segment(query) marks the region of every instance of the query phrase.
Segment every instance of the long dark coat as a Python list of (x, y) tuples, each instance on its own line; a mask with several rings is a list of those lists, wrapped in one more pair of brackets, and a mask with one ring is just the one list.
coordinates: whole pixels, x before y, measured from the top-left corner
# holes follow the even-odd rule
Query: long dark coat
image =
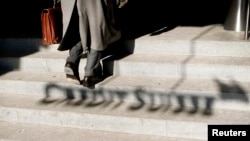
[(121, 35), (115, 24), (114, 11), (116, 7), (120, 0), (61, 0), (61, 4), (63, 16), (63, 37), (59, 46), (57, 50), (63, 51), (72, 48), (75, 44), (81, 40), (83, 48), (86, 50), (89, 48), (100, 51), (104, 50), (109, 44), (119, 39)]

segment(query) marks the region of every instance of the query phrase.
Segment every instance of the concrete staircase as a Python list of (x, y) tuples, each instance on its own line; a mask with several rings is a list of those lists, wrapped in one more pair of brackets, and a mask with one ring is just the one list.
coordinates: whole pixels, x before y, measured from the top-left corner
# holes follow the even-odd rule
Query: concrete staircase
[[(1, 70), (0, 83), (0, 127), (6, 130), (0, 130), (0, 139), (7, 140), (32, 140), (36, 139), (45, 140), (81, 140), (85, 137), (89, 140), (147, 140), (158, 141), (163, 140), (174, 141), (178, 140), (182, 141), (207, 140), (207, 124), (250, 124), (250, 42), (243, 40), (243, 32), (225, 31), (221, 25), (210, 25), (201, 27), (178, 27), (170, 31), (153, 36), (146, 35), (135, 40), (125, 41), (126, 51), (133, 53), (121, 58), (116, 59), (112, 56), (103, 59), (103, 66), (111, 75), (102, 82), (96, 85), (95, 90), (87, 89), (79, 85), (75, 85), (66, 81), (63, 69), (67, 52), (58, 52), (55, 45), (47, 47), (41, 46), (38, 39), (27, 40), (5, 39), (1, 40), (0, 66)], [(83, 58), (80, 65), (82, 76), (84, 73), (84, 66), (86, 59)]]

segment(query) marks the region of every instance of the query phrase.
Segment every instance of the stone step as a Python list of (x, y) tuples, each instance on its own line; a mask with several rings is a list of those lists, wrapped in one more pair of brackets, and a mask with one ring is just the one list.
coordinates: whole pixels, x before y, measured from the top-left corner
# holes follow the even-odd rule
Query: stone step
[[(197, 56), (175, 55), (164, 55), (160, 54), (156, 55), (150, 54), (132, 54), (117, 60), (115, 60), (108, 58), (103, 59), (103, 64), (105, 72), (112, 75), (141, 76), (169, 77), (176, 78), (215, 79), (228, 80), (232, 79), (238, 81), (250, 82), (250, 57), (219, 57)], [(0, 53), (2, 57), (0, 59), (0, 66), (2, 69), (11, 70), (32, 71), (41, 72), (64, 72), (64, 66), (65, 62), (68, 52), (53, 52), (41, 51), (31, 54), (27, 54), (8, 52), (4, 52)], [(79, 69), (81, 75), (85, 74), (84, 73), (84, 67), (86, 63), (86, 58), (82, 58)]]
[(204, 114), (202, 110), (195, 112), (191, 109), (186, 109), (181, 111), (172, 106), (168, 107), (162, 107), (162, 109), (157, 109), (151, 105), (146, 104), (140, 107), (133, 103), (108, 102), (100, 103), (88, 99), (81, 101), (69, 99), (55, 99), (52, 101), (48, 101), (43, 98), (29, 95), (24, 95), (6, 94), (2, 93), (0, 96), (0, 121), (27, 124), (36, 124), (40, 125), (60, 127), (89, 130), (105, 131), (109, 132), (153, 136), (190, 139), (197, 140), (207, 140), (207, 126), (210, 124), (249, 124), (250, 111), (240, 110), (215, 109), (212, 114)]
[[(3, 69), (10, 70), (14, 70), (31, 71), (50, 72), (63, 72), (66, 59), (68, 52), (59, 52), (43, 51), (39, 51), (34, 53), (24, 52), (15, 52), (3, 51), (2, 53), (1, 51), (0, 64), (1, 70), (5, 70)], [(85, 60), (83, 60), (83, 63), (85, 63)]]
[[(57, 126), (52, 126), (37, 124), (29, 124), (14, 122), (5, 122), (1, 121), (0, 124), (1, 128), (5, 130), (0, 130), (0, 141), (33, 141), (37, 140), (42, 141), (46, 141), (50, 140), (55, 141), (80, 141), (84, 140), (93, 141), (101, 141), (99, 140), (106, 141), (146, 141), (144, 140), (151, 141), (167, 141), (165, 140), (172, 141), (192, 141), (188, 139), (164, 137), (160, 136), (139, 135), (135, 134), (118, 133), (103, 131), (98, 131), (67, 127)], [(197, 141), (203, 141), (201, 140), (194, 140)]]
[(220, 56), (243, 57), (250, 57), (250, 47), (249, 40), (244, 40), (244, 32), (238, 32), (228, 31), (224, 30), (223, 25), (219, 25), (215, 24), (216, 25), (200, 26), (197, 27), (193, 26), (180, 26), (174, 29), (156, 36), (146, 35), (134, 40), (131, 40), (128, 44), (133, 47), (133, 52), (136, 54), (161, 54), (182, 55), (188, 55), (193, 56), (197, 55), (206, 56)]
[(149, 55), (143, 54), (134, 54), (126, 57), (120, 60), (115, 62), (114, 69), (114, 74), (120, 75), (135, 76), (145, 76), (168, 77), (179, 78), (212, 79), (217, 79), (228, 80), (233, 79), (239, 81), (243, 81), (250, 82), (250, 58), (244, 57), (217, 57), (197, 56), (175, 55), (167, 55), (153, 54)]
[(39, 51), (57, 51), (57, 48), (59, 44), (47, 45), (43, 45), (42, 42), (42, 38), (0, 38), (0, 42), (1, 46), (0, 51), (5, 51), (22, 52), (28, 52), (33, 53)]
[(190, 107), (196, 109), (200, 108), (210, 112), (213, 109), (229, 109), (249, 111), (250, 91), (250, 83), (248, 82), (227, 81), (217, 80), (181, 79), (162, 77), (154, 77), (146, 76), (148, 77), (130, 76), (112, 76), (97, 84), (95, 89), (87, 89), (80, 85), (72, 84), (66, 81), (64, 73), (50, 73), (13, 71), (8, 73), (7, 73), (0, 76), (0, 87), (1, 93), (11, 93), (21, 95), (30, 95), (47, 98), (61, 98), (82, 99), (87, 98), (99, 101), (106, 101), (129, 102), (136, 103), (140, 105), (146, 104), (167, 105), (176, 106), (181, 108), (186, 107)]
[[(250, 57), (250, 47), (249, 40), (244, 40), (244, 32), (237, 32), (225, 30), (224, 29), (223, 25), (217, 24), (212, 25), (202, 26), (179, 26), (167, 32), (163, 32), (160, 34), (155, 35), (149, 34), (136, 38), (132, 40), (126, 40), (122, 42), (121, 46), (117, 46), (121, 49), (124, 48), (126, 50), (135, 54), (157, 54), (180, 55), (185, 55), (196, 56), (194, 55), (203, 56), (218, 56), (241, 57)], [(12, 38), (14, 39), (0, 39), (1, 46), (0, 51), (11, 51), (15, 52), (24, 51), (28, 51), (33, 53), (37, 51), (57, 51), (58, 44), (46, 46), (42, 45), (41, 39), (18, 39)]]

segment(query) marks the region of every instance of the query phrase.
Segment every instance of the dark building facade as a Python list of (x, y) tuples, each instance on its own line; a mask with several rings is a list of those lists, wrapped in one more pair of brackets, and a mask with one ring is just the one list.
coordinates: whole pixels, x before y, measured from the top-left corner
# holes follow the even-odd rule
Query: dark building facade
[[(227, 14), (230, 3), (230, 0), (129, 0), (128, 5), (122, 9), (119, 9), (117, 17), (126, 37), (133, 38), (146, 34), (164, 26), (176, 26), (180, 25), (193, 26), (200, 26), (204, 25), (211, 24), (223, 23)], [(53, 0), (10, 0), (5, 0), (1, 2), (0, 14), (1, 14), (0, 38), (41, 38), (41, 21), (40, 16), (42, 9), (52, 7), (53, 3)]]

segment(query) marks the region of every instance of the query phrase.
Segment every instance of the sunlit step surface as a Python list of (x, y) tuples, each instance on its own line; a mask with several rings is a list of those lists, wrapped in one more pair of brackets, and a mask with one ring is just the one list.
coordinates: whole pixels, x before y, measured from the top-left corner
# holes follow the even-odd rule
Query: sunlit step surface
[(15, 122), (29, 124), (33, 125), (34, 124), (51, 126), (66, 127), (77, 129), (83, 129), (105, 131), (116, 133), (125, 133), (141, 135), (166, 137), (192, 139), (197, 140), (207, 140), (207, 126), (210, 124), (249, 124), (249, 111), (245, 111), (221, 109), (215, 109), (211, 114), (206, 114), (201, 110), (194, 111), (194, 110), (188, 108), (181, 110), (179, 108), (170, 106), (162, 109), (158, 109), (147, 104), (142, 106), (132, 103), (107, 102), (99, 103), (97, 101), (87, 100), (81, 101), (70, 99), (56, 99), (48, 101), (40, 97), (36, 97), (28, 95), (23, 95), (23, 96), (12, 94), (1, 94), (0, 113), (0, 120), (7, 122)]

